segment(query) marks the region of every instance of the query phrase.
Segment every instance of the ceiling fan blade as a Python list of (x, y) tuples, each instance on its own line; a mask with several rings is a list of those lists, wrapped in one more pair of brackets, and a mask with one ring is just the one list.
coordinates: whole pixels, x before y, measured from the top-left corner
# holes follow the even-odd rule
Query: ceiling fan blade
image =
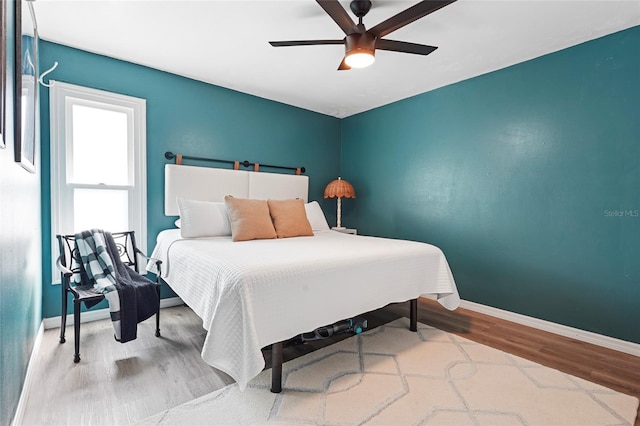
[(375, 44), (376, 49), (391, 51), (414, 54), (423, 55), (428, 55), (438, 48), (437, 47), (413, 43), (398, 41), (382, 39), (377, 39)]
[(316, 0), (318, 4), (322, 7), (329, 16), (333, 19), (346, 35), (358, 32), (358, 28), (345, 9), (341, 5), (338, 0)]
[(297, 41), (271, 41), (268, 43), (275, 47), (299, 46), (320, 45), (344, 45), (344, 40), (301, 40)]
[(399, 13), (368, 30), (372, 34), (379, 38), (383, 37), (394, 31), (431, 13), (456, 1), (457, 0), (440, 0), (436, 1), (432, 0), (425, 0)]
[(338, 68), (339, 72), (341, 70), (350, 70), (351, 68), (350, 66), (346, 64), (345, 59), (347, 58), (343, 58), (343, 59)]

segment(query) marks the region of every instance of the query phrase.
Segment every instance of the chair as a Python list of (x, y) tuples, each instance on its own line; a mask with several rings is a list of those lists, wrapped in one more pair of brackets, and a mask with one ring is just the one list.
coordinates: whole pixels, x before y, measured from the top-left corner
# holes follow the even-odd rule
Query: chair
[[(74, 332), (75, 346), (74, 362), (78, 363), (80, 359), (79, 349), (80, 337), (81, 302), (90, 302), (97, 303), (106, 297), (94, 289), (92, 285), (78, 286), (72, 284), (72, 275), (80, 271), (79, 267), (73, 268), (73, 258), (81, 264), (79, 252), (75, 246), (75, 235), (56, 235), (58, 243), (60, 255), (57, 260), (56, 264), (61, 273), (61, 292), (62, 299), (60, 343), (66, 343), (65, 334), (68, 300), (68, 293), (73, 295)], [(134, 231), (112, 233), (115, 242), (121, 259), (124, 264), (139, 273), (139, 267), (137, 255), (141, 255), (147, 259), (151, 259), (137, 248)], [(159, 271), (155, 281), (157, 292), (160, 293), (160, 281), (161, 261), (157, 260), (156, 265)], [(156, 314), (156, 329), (155, 336), (160, 337), (159, 323), (160, 319), (160, 310)]]

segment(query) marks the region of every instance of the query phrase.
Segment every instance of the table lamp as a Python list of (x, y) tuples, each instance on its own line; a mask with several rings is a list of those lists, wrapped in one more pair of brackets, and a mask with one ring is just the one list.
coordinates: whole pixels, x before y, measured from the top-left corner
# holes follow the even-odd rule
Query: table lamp
[(355, 191), (352, 185), (348, 182), (339, 177), (335, 180), (334, 180), (327, 185), (324, 191), (324, 198), (337, 198), (337, 225), (335, 229), (345, 229), (341, 225), (341, 198), (356, 198)]

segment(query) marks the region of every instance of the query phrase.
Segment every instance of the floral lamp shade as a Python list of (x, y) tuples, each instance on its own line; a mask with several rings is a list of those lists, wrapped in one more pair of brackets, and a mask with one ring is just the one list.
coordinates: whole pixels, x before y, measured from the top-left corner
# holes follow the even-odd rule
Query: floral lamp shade
[(337, 198), (337, 224), (336, 228), (340, 229), (344, 228), (341, 225), (341, 198), (356, 198), (355, 190), (351, 184), (345, 180), (339, 177), (335, 180), (334, 180), (327, 185), (324, 191), (324, 198)]

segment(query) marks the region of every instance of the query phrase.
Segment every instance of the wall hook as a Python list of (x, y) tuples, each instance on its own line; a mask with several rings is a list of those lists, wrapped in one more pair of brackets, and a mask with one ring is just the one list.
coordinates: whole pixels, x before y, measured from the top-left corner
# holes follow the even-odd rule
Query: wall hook
[(39, 78), (38, 77), (38, 81), (42, 86), (47, 87), (51, 87), (52, 85), (53, 84), (48, 84), (43, 81), (43, 78), (48, 74), (55, 70), (59, 64), (57, 61), (55, 61), (53, 66), (49, 69), (41, 74)]

